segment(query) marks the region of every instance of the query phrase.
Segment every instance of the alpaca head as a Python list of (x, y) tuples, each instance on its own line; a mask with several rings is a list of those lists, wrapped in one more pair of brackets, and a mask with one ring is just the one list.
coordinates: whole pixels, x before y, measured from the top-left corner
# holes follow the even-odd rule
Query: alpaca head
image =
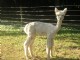
[(56, 7), (55, 9), (55, 14), (58, 21), (62, 21), (63, 20), (65, 15), (67, 11), (67, 8), (66, 8), (63, 10), (58, 10)]

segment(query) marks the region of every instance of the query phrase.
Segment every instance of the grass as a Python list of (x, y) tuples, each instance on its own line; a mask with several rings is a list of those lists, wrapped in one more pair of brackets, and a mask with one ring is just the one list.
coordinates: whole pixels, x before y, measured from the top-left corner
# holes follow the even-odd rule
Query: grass
[[(51, 59), (54, 60), (80, 60), (80, 26), (77, 26), (73, 25), (76, 27), (68, 26), (63, 26), (61, 30), (56, 36), (54, 40), (54, 50), (52, 51), (54, 51), (53, 55), (55, 56)], [(1, 55), (0, 53), (1, 58), (0, 59), (3, 60), (25, 60), (25, 58), (23, 48), (23, 44), (27, 36), (25, 34), (20, 27), (15, 25), (16, 26), (10, 25), (0, 25), (0, 39), (1, 43), (0, 41), (1, 45), (0, 44), (1, 48), (0, 46), (1, 50)], [(35, 55), (40, 57), (40, 60), (46, 60), (46, 36), (42, 37), (41, 36), (37, 36), (34, 43), (34, 47), (33, 45), (34, 49), (33, 50)]]

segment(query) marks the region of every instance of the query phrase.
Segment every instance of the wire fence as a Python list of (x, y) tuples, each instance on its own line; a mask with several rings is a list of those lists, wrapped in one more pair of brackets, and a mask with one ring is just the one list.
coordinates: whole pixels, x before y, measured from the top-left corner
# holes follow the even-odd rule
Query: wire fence
[[(1, 22), (7, 23), (8, 22), (15, 22), (13, 23), (20, 22), (22, 23), (25, 22), (37, 21), (50, 22), (51, 23), (56, 22), (54, 10), (55, 6), (43, 6), (40, 6), (36, 7), (8, 7), (0, 8), (0, 12), (1, 16), (0, 14), (1, 18)], [(63, 6), (56, 6), (57, 7), (60, 9), (64, 9), (62, 8), (67, 7), (68, 9), (68, 11), (65, 17), (64, 22), (70, 23), (68, 22), (72, 23), (70, 22), (76, 22), (74, 23), (80, 22), (80, 13), (79, 15), (80, 10), (80, 6), (79, 4), (77, 8), (75, 5), (65, 5)], [(78, 9), (73, 9), (75, 10), (71, 9), (73, 7)]]

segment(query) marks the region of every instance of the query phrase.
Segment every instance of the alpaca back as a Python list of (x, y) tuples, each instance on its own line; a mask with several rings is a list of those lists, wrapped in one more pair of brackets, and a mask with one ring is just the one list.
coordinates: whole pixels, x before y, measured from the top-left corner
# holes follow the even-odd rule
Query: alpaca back
[(27, 34), (32, 33), (36, 33), (40, 35), (48, 34), (51, 33), (56, 29), (55, 26), (49, 23), (37, 22), (32, 22), (28, 24), (27, 24), (24, 29), (25, 33)]
[(35, 27), (36, 29), (36, 33), (41, 34), (48, 34), (53, 32), (55, 28), (55, 26), (49, 23), (37, 22), (36, 23)]

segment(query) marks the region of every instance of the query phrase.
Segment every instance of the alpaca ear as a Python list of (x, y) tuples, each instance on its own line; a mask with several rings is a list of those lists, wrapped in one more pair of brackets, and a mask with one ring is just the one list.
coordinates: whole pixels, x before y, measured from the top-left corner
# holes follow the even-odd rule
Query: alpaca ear
[(67, 12), (67, 8), (66, 8), (62, 11)]
[(58, 10), (55, 6), (55, 12), (58, 12)]

